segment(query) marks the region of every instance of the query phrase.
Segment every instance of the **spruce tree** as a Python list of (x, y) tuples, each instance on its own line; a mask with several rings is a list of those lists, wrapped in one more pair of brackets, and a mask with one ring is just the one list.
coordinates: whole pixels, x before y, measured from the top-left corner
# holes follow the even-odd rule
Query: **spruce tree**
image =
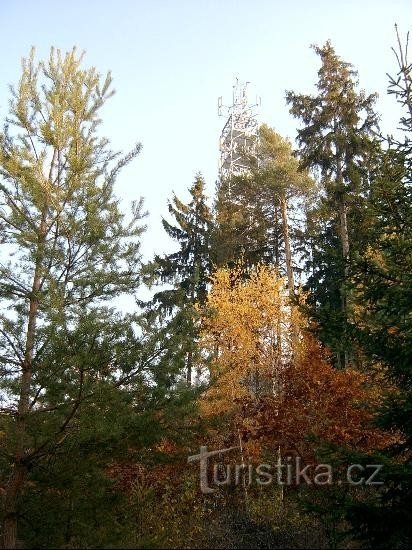
[(269, 194), (258, 178), (250, 174), (233, 176), (229, 179), (218, 182), (214, 207), (216, 222), (212, 235), (212, 248), (213, 260), (216, 265), (234, 267), (240, 259), (244, 267), (245, 273), (261, 262), (267, 265), (274, 265), (278, 267), (283, 264), (282, 231), (280, 208), (278, 198), (273, 194)]
[[(398, 75), (390, 78), (388, 91), (395, 96), (403, 111), (399, 127), (404, 134), (399, 140), (389, 136), (387, 141), (388, 149), (382, 153), (380, 169), (373, 183), (366, 210), (370, 222), (365, 254), (356, 258), (352, 268), (353, 294), (358, 305), (354, 333), (367, 359), (373, 363), (379, 363), (384, 374), (396, 388), (394, 394), (386, 399), (380, 411), (380, 426), (392, 433), (398, 433), (400, 437), (399, 443), (386, 449), (384, 471), (385, 483), (377, 501), (372, 504), (357, 502), (350, 507), (349, 516), (359, 535), (376, 548), (409, 548), (412, 541), (412, 465), (410, 451), (412, 440), (411, 412), (412, 408), (412, 305), (412, 83), (411, 74), (412, 66), (407, 57), (407, 46), (403, 47), (397, 32), (398, 49), (394, 50), (398, 61)], [(368, 457), (368, 460), (382, 460), (382, 457)]]
[(210, 237), (212, 225), (212, 214), (208, 206), (204, 188), (205, 184), (202, 176), (199, 173), (189, 191), (191, 198), (190, 203), (184, 204), (175, 194), (168, 204), (169, 212), (174, 219), (175, 225), (163, 218), (162, 222), (164, 229), (168, 236), (179, 244), (179, 250), (163, 256), (156, 255), (148, 270), (152, 272), (152, 281), (160, 285), (168, 284), (173, 286), (169, 289), (163, 289), (155, 294), (151, 304), (166, 324), (171, 346), (175, 356), (180, 358), (181, 366), (185, 371), (186, 381), (190, 387), (192, 380), (192, 370), (196, 361), (197, 319), (196, 304), (203, 305), (207, 296), (208, 283), (212, 268), (210, 250)]
[[(291, 113), (304, 124), (298, 131), (297, 137), (302, 168), (312, 168), (322, 186), (318, 208), (310, 216), (308, 222), (316, 233), (321, 233), (321, 239), (317, 242), (314, 234), (309, 238), (315, 248), (312, 260), (313, 278), (310, 282), (313, 290), (314, 315), (320, 323), (320, 333), (325, 343), (331, 346), (336, 353), (338, 364), (347, 365), (351, 355), (351, 344), (346, 337), (346, 324), (351, 315), (351, 306), (346, 284), (352, 251), (358, 249), (359, 225), (362, 219), (362, 207), (368, 192), (370, 175), (373, 170), (377, 142), (375, 138), (378, 120), (374, 108), (376, 94), (367, 95), (362, 91), (357, 90), (357, 73), (350, 64), (342, 60), (328, 41), (323, 47), (312, 46), (321, 60), (321, 67), (318, 73), (317, 95), (301, 95), (288, 90), (286, 97)], [(335, 345), (337, 340), (343, 344), (340, 349)], [(330, 325), (339, 336), (330, 333)]]

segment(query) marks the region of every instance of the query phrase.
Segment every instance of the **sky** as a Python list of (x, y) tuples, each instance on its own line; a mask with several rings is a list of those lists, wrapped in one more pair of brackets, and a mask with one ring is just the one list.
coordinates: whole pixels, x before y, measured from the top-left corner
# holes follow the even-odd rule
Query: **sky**
[(144, 145), (141, 154), (119, 177), (115, 192), (124, 206), (143, 195), (149, 216), (146, 220), (148, 229), (143, 238), (143, 252), (147, 259), (172, 247), (161, 226), (161, 216), (167, 214), (167, 201), (174, 191), (183, 201), (188, 199), (188, 189), (199, 170), (205, 178), (209, 195), (213, 194), (218, 168), (218, 139), (225, 120), (217, 115), (217, 98), (222, 95), (224, 104), (230, 102), (234, 77), (250, 81), (251, 99), (261, 96), (260, 122), (266, 122), (287, 138), (294, 139), (298, 122), (291, 117), (285, 104), (285, 90), (313, 93), (320, 61), (309, 46), (331, 40), (338, 54), (358, 69), (361, 89), (379, 94), (377, 109), (381, 113), (383, 130), (390, 131), (396, 124), (399, 113), (393, 99), (386, 96), (387, 74), (396, 72), (395, 60), (391, 48), (395, 43), (394, 22), (404, 36), (412, 26), (412, 2), (408, 0), (342, 0), (338, 1), (310, 0), (219, 0), (66, 0), (0, 0), (0, 124), (6, 115), (9, 97), (9, 84), (17, 83), (20, 73), (20, 60), (35, 45), (38, 59), (47, 57), (52, 45), (66, 52), (74, 46), (86, 52), (84, 66), (95, 66), (102, 75), (111, 69), (116, 93), (103, 109), (101, 131), (110, 139), (113, 149), (128, 150), (138, 141)]

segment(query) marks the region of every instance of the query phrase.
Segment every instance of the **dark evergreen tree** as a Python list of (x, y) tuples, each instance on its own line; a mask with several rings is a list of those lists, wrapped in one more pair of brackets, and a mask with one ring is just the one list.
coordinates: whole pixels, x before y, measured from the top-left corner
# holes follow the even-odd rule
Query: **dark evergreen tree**
[[(346, 285), (346, 281), (352, 252), (358, 250), (362, 232), (362, 207), (368, 192), (370, 176), (375, 166), (375, 155), (378, 145), (375, 135), (377, 128), (377, 116), (374, 111), (376, 96), (357, 91), (357, 74), (350, 64), (340, 59), (329, 41), (322, 47), (314, 46), (315, 53), (320, 56), (322, 64), (318, 73), (317, 96), (303, 95), (288, 91), (286, 97), (292, 114), (303, 122), (303, 127), (298, 132), (299, 153), (302, 167), (313, 169), (322, 186), (318, 207), (308, 215), (308, 224), (310, 231), (308, 238), (312, 250), (310, 287), (312, 291), (313, 315), (320, 324), (320, 334), (324, 342), (336, 352), (337, 363), (346, 365), (351, 355), (351, 343), (347, 337), (346, 324), (351, 316), (351, 306)], [(315, 238), (320, 233), (320, 239)]]
[[(384, 473), (384, 485), (376, 503), (357, 503), (350, 508), (349, 517), (359, 533), (375, 548), (409, 548), (412, 543), (412, 464), (410, 451), (412, 443), (412, 100), (411, 64), (407, 58), (407, 47), (403, 48), (397, 33), (399, 50), (395, 51), (398, 63), (398, 75), (390, 78), (389, 94), (394, 94), (404, 111), (399, 125), (404, 133), (403, 139), (388, 138), (388, 148), (382, 156), (380, 172), (373, 183), (366, 210), (370, 222), (365, 255), (357, 257), (352, 269), (353, 294), (358, 306), (354, 333), (369, 361), (380, 363), (386, 376), (397, 388), (396, 393), (385, 401), (380, 412), (380, 425), (387, 430), (400, 433), (400, 441), (386, 450)], [(378, 460), (374, 457), (368, 460)]]
[(246, 272), (261, 262), (270, 265), (280, 266), (284, 264), (283, 260), (281, 212), (278, 197), (263, 184), (260, 178), (250, 174), (246, 174), (232, 177), (218, 183), (216, 192), (215, 209), (216, 224), (213, 233), (213, 261), (218, 266), (228, 265), (233, 267), (238, 261), (242, 262)]
[(163, 226), (168, 236), (179, 244), (179, 250), (163, 256), (156, 256), (154, 260), (148, 267), (151, 281), (161, 285), (168, 284), (173, 286), (169, 289), (163, 289), (154, 295), (151, 306), (160, 316), (163, 328), (170, 339), (170, 349), (173, 350), (174, 361), (180, 360), (181, 367), (185, 369), (187, 385), (192, 384), (192, 368), (196, 362), (197, 318), (196, 304), (203, 305), (206, 300), (209, 277), (212, 270), (210, 246), (210, 237), (212, 226), (212, 214), (207, 204), (204, 189), (205, 185), (202, 177), (199, 173), (190, 189), (191, 201), (186, 205), (175, 196), (168, 206), (170, 214), (174, 218), (176, 225), (163, 219)]

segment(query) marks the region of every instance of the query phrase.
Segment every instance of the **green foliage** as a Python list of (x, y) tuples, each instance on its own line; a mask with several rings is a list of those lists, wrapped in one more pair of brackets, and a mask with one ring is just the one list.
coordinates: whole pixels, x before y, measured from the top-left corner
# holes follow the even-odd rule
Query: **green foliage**
[(284, 257), (281, 251), (282, 232), (279, 203), (262, 180), (249, 175), (232, 177), (230, 181), (220, 182), (217, 189), (215, 206), (216, 216), (216, 225), (213, 235), (213, 256), (214, 264), (218, 266), (234, 266), (241, 257), (244, 266), (249, 269), (261, 262), (270, 265), (275, 264), (279, 265)]
[[(215, 202), (216, 226), (212, 235), (213, 242), (212, 252), (215, 266), (233, 265), (241, 258), (246, 270), (260, 263), (275, 266), (282, 274), (287, 272), (286, 240), (290, 239), (297, 249), (297, 236), (301, 228), (299, 213), (303, 204), (314, 192), (314, 181), (309, 176), (306, 170), (300, 171), (298, 161), (294, 156), (291, 144), (264, 123), (259, 130), (258, 152), (257, 161), (250, 158), (250, 174), (232, 177), (230, 180), (218, 182)], [(286, 221), (282, 216), (283, 205), (286, 213)]]
[[(209, 207), (201, 174), (196, 175), (187, 205), (174, 195), (168, 204), (171, 220), (162, 219), (165, 232), (178, 248), (141, 265), (142, 201), (138, 199), (125, 215), (113, 191), (119, 172), (139, 154), (140, 143), (125, 155), (113, 151), (99, 132), (100, 112), (112, 94), (111, 77), (83, 67), (83, 56), (52, 49), (48, 61), (36, 63), (33, 51), (23, 63), (21, 80), (12, 91), (10, 111), (0, 138), (0, 459), (0, 512), (2, 544), (7, 547), (221, 547), (224, 539), (234, 547), (346, 547), (408, 548), (411, 540), (412, 357), (412, 94), (411, 65), (398, 37), (398, 74), (390, 79), (389, 91), (403, 108), (401, 139), (379, 137), (374, 96), (358, 90), (357, 73), (337, 55), (330, 42), (313, 48), (321, 60), (315, 96), (286, 92), (291, 114), (303, 123), (297, 134), (299, 151), (267, 125), (260, 126), (256, 158), (243, 159), (249, 173), (218, 182), (213, 208)], [(200, 347), (200, 309), (207, 304), (210, 281), (215, 267), (237, 265), (242, 264), (241, 278), (260, 263), (275, 267), (287, 280), (290, 299), (298, 296), (294, 276), (299, 273), (309, 292), (304, 308), (323, 344), (333, 351), (336, 366), (350, 365), (359, 369), (378, 414), (368, 409), (381, 431), (366, 452), (324, 443), (297, 427), (308, 455), (332, 465), (341, 474), (346, 464), (383, 464), (383, 484), (377, 490), (340, 484), (327, 487), (227, 487), (211, 495), (199, 495), (197, 472), (187, 468), (187, 455), (208, 441), (225, 448), (245, 436), (228, 426), (229, 415), (221, 414), (211, 420), (199, 404), (206, 386), (222, 383), (204, 368), (209, 355), (222, 358), (221, 346)], [(242, 321), (228, 347), (227, 386), (221, 397), (245, 412), (246, 403), (233, 392), (237, 383), (232, 354), (250, 349), (253, 364), (266, 348), (269, 362), (275, 344), (280, 350), (272, 379), (273, 389), (280, 363), (294, 362), (305, 340), (296, 335), (281, 342), (282, 315), (290, 303), (278, 311), (279, 333), (253, 332), (253, 343), (239, 336), (246, 327)], [(320, 394), (322, 365), (333, 373), (324, 350), (304, 365), (320, 375), (301, 384), (302, 400), (316, 396), (315, 411), (344, 397)], [(266, 412), (254, 398), (250, 430), (273, 438), (279, 410)], [(260, 441), (243, 440), (242, 458), (272, 456)], [(135, 301), (140, 310), (126, 315), (115, 308), (115, 300), (123, 296)], [(159, 287), (148, 304), (137, 301), (136, 294), (141, 283)], [(292, 378), (281, 390), (290, 401), (297, 383)], [(259, 295), (242, 304), (244, 311), (256, 312)], [(232, 326), (233, 303), (229, 300), (223, 322)], [(361, 400), (355, 402), (354, 416), (366, 410)], [(342, 427), (350, 422), (347, 410)]]
[(308, 286), (311, 291), (310, 303), (311, 307), (310, 313), (319, 325), (319, 334), (323, 342), (335, 352), (337, 365), (346, 365), (349, 354), (353, 362), (352, 344), (345, 325), (351, 316), (351, 300), (346, 287), (348, 271), (352, 255), (363, 248), (363, 208), (369, 191), (370, 179), (376, 167), (376, 156), (380, 146), (375, 137), (377, 130), (377, 116), (374, 110), (376, 94), (366, 96), (364, 92), (357, 90), (357, 74), (350, 65), (339, 58), (329, 40), (323, 47), (312, 46), (321, 60), (321, 67), (318, 73), (317, 96), (303, 95), (288, 91), (286, 97), (292, 115), (301, 120), (304, 126), (298, 130), (299, 155), (302, 167), (312, 169), (319, 180), (320, 188), (316, 202), (307, 209), (307, 233), (303, 239), (310, 242), (307, 266), (309, 273)]
[(198, 360), (198, 351), (197, 346), (198, 328), (196, 304), (202, 305), (206, 299), (208, 283), (212, 268), (210, 239), (212, 224), (212, 214), (208, 206), (204, 191), (204, 181), (199, 173), (190, 189), (191, 201), (186, 205), (175, 196), (169, 204), (169, 212), (174, 218), (176, 225), (173, 225), (163, 218), (162, 222), (167, 235), (179, 244), (179, 250), (161, 257), (155, 256), (154, 261), (146, 267), (151, 283), (172, 285), (171, 289), (163, 289), (155, 294), (150, 304), (152, 320), (159, 319), (158, 331), (163, 330), (168, 341), (168, 347), (174, 358), (174, 362), (179, 364), (180, 368), (186, 370), (186, 382), (190, 385), (192, 381), (192, 368)]
[[(12, 93), (9, 118), (0, 138), (0, 240), (11, 253), (10, 259), (0, 264), (0, 345), (1, 447), (3, 466), (0, 476), (3, 493), (4, 544), (15, 544), (17, 518), (30, 517), (31, 497), (25, 498), (40, 477), (45, 485), (40, 489), (41, 500), (54, 491), (53, 471), (64, 468), (65, 451), (73, 451), (79, 449), (86, 433), (93, 434), (94, 453), (123, 434), (121, 424), (113, 423), (121, 403), (133, 404), (132, 395), (148, 397), (151, 393), (150, 363), (158, 351), (148, 348), (138, 334), (139, 318), (131, 315), (122, 315), (104, 304), (125, 293), (134, 294), (140, 281), (141, 200), (134, 203), (128, 221), (120, 209), (112, 189), (120, 170), (139, 153), (140, 144), (123, 157), (108, 148), (108, 140), (98, 137), (99, 111), (112, 94), (110, 74), (103, 78), (93, 69), (81, 69), (82, 58), (75, 50), (64, 55), (52, 49), (48, 62), (35, 64), (34, 53), (23, 64), (23, 72), (18, 86)], [(103, 479), (103, 465), (85, 461), (83, 466), (98, 486)], [(81, 492), (72, 469), (67, 499)], [(33, 544), (45, 544), (46, 529)], [(39, 519), (48, 507), (45, 503), (37, 512)], [(104, 490), (95, 488), (102, 504)], [(22, 529), (20, 537), (30, 536)]]
[(403, 49), (399, 40), (399, 51), (397, 55), (399, 66), (399, 79), (390, 78), (389, 92), (394, 94), (404, 109), (401, 126), (405, 133), (405, 139), (399, 142), (390, 137), (388, 150), (382, 155), (380, 170), (373, 184), (367, 205), (366, 211), (371, 220), (367, 251), (363, 257), (358, 257), (353, 269), (353, 288), (358, 303), (363, 305), (353, 332), (370, 361), (380, 361), (385, 367), (388, 378), (398, 389), (396, 394), (387, 398), (382, 407), (379, 422), (385, 430), (401, 432), (401, 440), (398, 445), (387, 448), (386, 455), (390, 460), (386, 472), (385, 489), (379, 502), (372, 507), (356, 501), (350, 510), (350, 517), (358, 532), (375, 547), (407, 548), (412, 540), (411, 524), (412, 484), (412, 467), (410, 453), (412, 438), (411, 412), (412, 408), (412, 275), (412, 171), (411, 152), (412, 112), (410, 67), (406, 57), (407, 49)]

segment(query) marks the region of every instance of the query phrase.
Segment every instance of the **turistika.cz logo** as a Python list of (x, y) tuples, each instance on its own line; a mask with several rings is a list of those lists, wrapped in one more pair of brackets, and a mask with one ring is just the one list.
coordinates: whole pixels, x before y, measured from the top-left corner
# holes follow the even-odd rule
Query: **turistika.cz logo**
[(304, 464), (300, 456), (290, 456), (279, 458), (272, 464), (267, 463), (253, 464), (223, 464), (219, 462), (208, 462), (214, 457), (218, 457), (231, 451), (239, 450), (239, 447), (232, 447), (210, 451), (208, 451), (207, 446), (201, 446), (199, 454), (188, 456), (188, 463), (199, 462), (200, 472), (200, 488), (202, 493), (211, 494), (217, 490), (210, 485), (217, 487), (228, 485), (252, 485), (267, 486), (275, 483), (280, 486), (297, 486), (302, 484), (319, 486), (336, 484), (340, 485), (344, 483), (355, 486), (363, 485), (372, 486), (382, 485), (383, 481), (378, 477), (384, 465), (378, 464), (370, 464), (366, 465), (356, 464), (349, 464), (343, 473), (339, 469), (339, 476), (335, 476), (332, 465), (328, 464)]

